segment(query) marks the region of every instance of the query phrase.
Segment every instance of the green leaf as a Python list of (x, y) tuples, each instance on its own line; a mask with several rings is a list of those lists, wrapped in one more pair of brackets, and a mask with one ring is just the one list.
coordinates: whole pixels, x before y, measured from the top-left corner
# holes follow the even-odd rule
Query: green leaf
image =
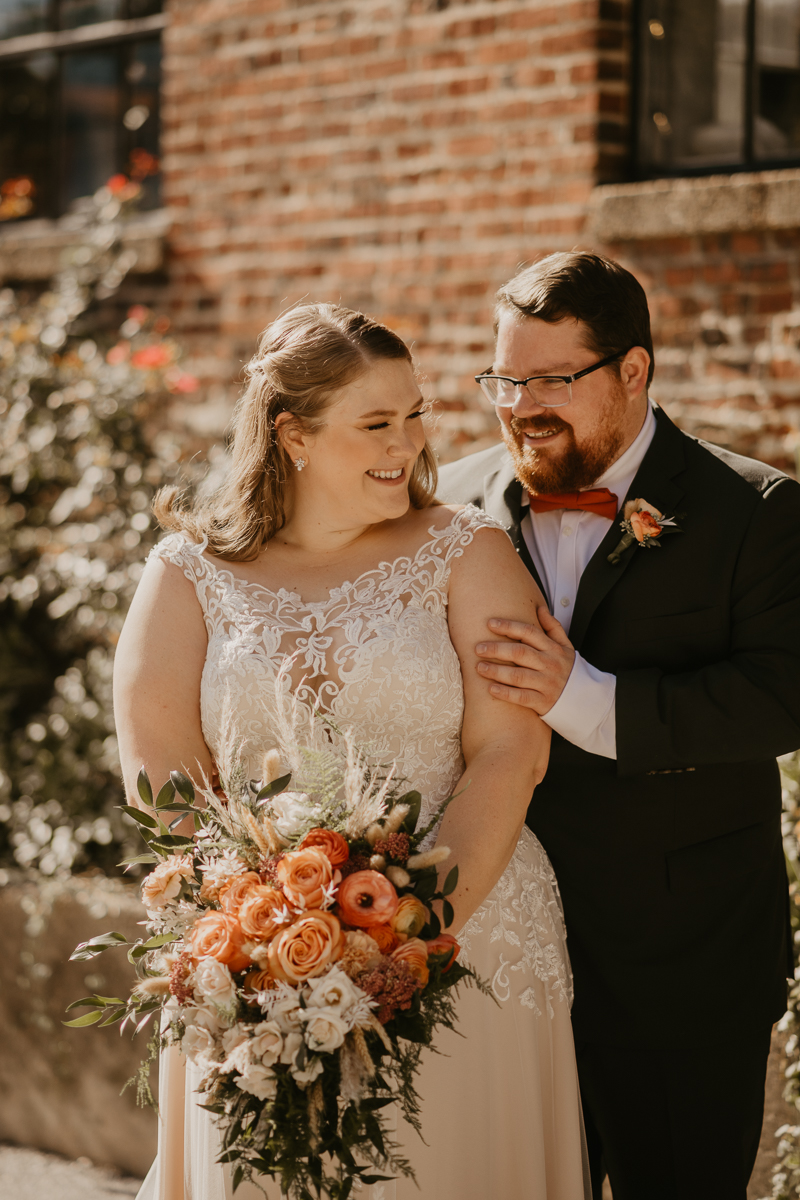
[(159, 807), (159, 816), (166, 812), (176, 812), (188, 814), (198, 812), (195, 807), (176, 801), (176, 802), (163, 805)]
[(134, 963), (145, 954), (151, 950), (156, 949), (162, 946), (173, 942), (178, 939), (178, 935), (174, 933), (164, 933), (155, 936), (144, 942), (138, 943), (131, 948), (128, 954), (128, 960)]
[(185, 800), (187, 804), (193, 804), (195, 797), (195, 790), (191, 782), (186, 775), (179, 771), (171, 771), (170, 777), (176, 792)]
[(126, 1006), (113, 1009), (98, 1026), (100, 1029), (114, 1024), (121, 1020), (127, 1010)]
[(124, 1005), (126, 1002), (117, 997), (103, 997), (95, 994), (95, 996), (83, 998), (75, 1001), (68, 1005), (65, 1011), (69, 1011), (77, 1007), (86, 1006), (104, 1008), (110, 1005)]
[(156, 831), (159, 827), (158, 820), (154, 817), (135, 806), (125, 804), (118, 807), (139, 824)]
[(72, 1020), (62, 1022), (63, 1026), (78, 1028), (85, 1027), (94, 1024), (100, 1020), (103, 1014), (101, 1010), (94, 1010)]
[(117, 932), (110, 932), (95, 937), (84, 943), (80, 943), (70, 957), (70, 961), (86, 961), (117, 945), (128, 945), (128, 940), (126, 936)]
[(410, 810), (400, 827), (400, 832), (404, 832), (410, 835), (415, 832), (421, 809), (422, 799), (421, 793), (415, 790), (409, 792), (400, 798), (399, 803), (403, 803), (408, 805)]
[(166, 833), (160, 835), (151, 842), (154, 849), (162, 849), (168, 852), (178, 849), (192, 848), (196, 845), (194, 838), (170, 833)]
[(365, 1131), (369, 1139), (380, 1153), (383, 1158), (387, 1157), (382, 1134), (379, 1123), (372, 1113), (367, 1113), (364, 1123)]
[(437, 875), (435, 868), (429, 868), (422, 872), (418, 873), (416, 877), (412, 876), (414, 884), (414, 893), (419, 900), (423, 903), (427, 903), (433, 896), (436, 891), (438, 882)]
[(443, 896), (448, 896), (454, 891), (457, 885), (458, 881), (459, 870), (458, 865), (455, 865), (448, 874), (442, 889)]
[(233, 1191), (235, 1192), (243, 1180), (244, 1178), (244, 1169), (242, 1165), (240, 1165), (235, 1168), (232, 1181)]
[(137, 779), (137, 789), (140, 797), (144, 803), (150, 807), (153, 807), (153, 794), (147, 773), (144, 766), (142, 766)]
[(288, 786), (292, 777), (290, 773), (275, 780), (261, 789), (256, 798), (258, 802), (272, 797), (284, 791)]
[[(431, 911), (429, 923), (432, 931), (432, 938), (438, 937), (441, 932), (441, 923), (437, 915), (434, 911)], [(445, 901), (444, 903), (449, 903)]]
[(155, 806), (157, 809), (171, 802), (175, 798), (176, 789), (171, 779), (168, 779), (161, 788), (155, 800)]
[(450, 927), (454, 921), (454, 911), (450, 902), (445, 899), (442, 904), (442, 911), (445, 928)]
[(159, 857), (154, 854), (144, 854), (127, 858), (118, 863), (117, 866), (130, 866), (140, 864), (153, 864), (159, 862)]

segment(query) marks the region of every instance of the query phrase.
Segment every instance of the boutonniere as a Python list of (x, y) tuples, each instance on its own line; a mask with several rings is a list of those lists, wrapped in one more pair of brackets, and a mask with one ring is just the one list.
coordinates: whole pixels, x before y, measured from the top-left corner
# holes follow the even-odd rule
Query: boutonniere
[(666, 517), (653, 505), (640, 498), (626, 502), (623, 511), (623, 519), (620, 523), (620, 527), (623, 531), (623, 536), (613, 552), (608, 555), (608, 562), (617, 566), (623, 554), (634, 542), (641, 548), (659, 547), (660, 539), (665, 532), (682, 532), (674, 518)]

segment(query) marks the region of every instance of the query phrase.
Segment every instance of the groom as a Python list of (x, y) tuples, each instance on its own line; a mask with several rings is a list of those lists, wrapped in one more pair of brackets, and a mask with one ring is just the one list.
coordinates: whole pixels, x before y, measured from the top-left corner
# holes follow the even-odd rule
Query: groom
[[(779, 471), (687, 436), (646, 399), (654, 359), (646, 296), (630, 272), (597, 254), (555, 253), (517, 275), (498, 292), (496, 359), (480, 384), (500, 419), (503, 444), (441, 469), (440, 499), (475, 503), (503, 522), (550, 608), (539, 611), (542, 628), (498, 620), (490, 633), (508, 639), (479, 645), (480, 667), (498, 699), (532, 708), (554, 729), (550, 767), (531, 804), (527, 821), (552, 860), (563, 897), (575, 983), (574, 1028), (595, 1198), (607, 1171), (616, 1200), (744, 1200), (759, 1141), (771, 1027), (786, 1009), (786, 976), (793, 971), (780, 823), (781, 789), (775, 757), (800, 747), (800, 486)], [(620, 526), (631, 505), (637, 510), (628, 530)]]

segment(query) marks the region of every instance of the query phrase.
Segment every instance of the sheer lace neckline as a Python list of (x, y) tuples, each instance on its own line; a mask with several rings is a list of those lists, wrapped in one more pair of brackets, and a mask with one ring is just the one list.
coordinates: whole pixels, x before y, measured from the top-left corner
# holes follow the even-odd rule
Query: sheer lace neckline
[(207, 537), (200, 543), (186, 545), (195, 554), (210, 576), (234, 589), (238, 587), (251, 592), (261, 592), (283, 604), (291, 603), (297, 607), (310, 610), (323, 609), (341, 601), (343, 597), (353, 592), (361, 582), (371, 580), (376, 583), (390, 579), (419, 560), (427, 549), (444, 538), (458, 522), (465, 509), (461, 509), (452, 515), (447, 525), (438, 530), (433, 524), (427, 530), (429, 537), (410, 555), (402, 555), (390, 560), (382, 560), (374, 567), (364, 570), (351, 581), (347, 580), (329, 590), (329, 598), (318, 601), (307, 601), (298, 593), (281, 587), (276, 591), (260, 583), (243, 579), (227, 569), (218, 567), (205, 553), (208, 543)]

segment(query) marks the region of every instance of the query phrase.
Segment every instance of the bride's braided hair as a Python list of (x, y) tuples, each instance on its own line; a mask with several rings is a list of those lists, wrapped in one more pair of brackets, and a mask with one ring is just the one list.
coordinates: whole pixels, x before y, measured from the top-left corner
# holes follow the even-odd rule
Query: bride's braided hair
[[(386, 359), (412, 361), (409, 349), (396, 333), (364, 314), (331, 304), (311, 304), (294, 306), (266, 328), (259, 340), (257, 352), (245, 368), (246, 383), (234, 413), (230, 468), (226, 480), (213, 495), (192, 505), (184, 502), (176, 486), (160, 489), (152, 508), (163, 528), (187, 533), (195, 542), (207, 537), (210, 553), (231, 561), (253, 560), (285, 523), (284, 496), (292, 465), (276, 431), (276, 417), (286, 411), (310, 434), (320, 427), (333, 392), (357, 379), (374, 360)], [(435, 460), (427, 440), (409, 478), (409, 497), (414, 508), (426, 508), (433, 500), (437, 479)]]

